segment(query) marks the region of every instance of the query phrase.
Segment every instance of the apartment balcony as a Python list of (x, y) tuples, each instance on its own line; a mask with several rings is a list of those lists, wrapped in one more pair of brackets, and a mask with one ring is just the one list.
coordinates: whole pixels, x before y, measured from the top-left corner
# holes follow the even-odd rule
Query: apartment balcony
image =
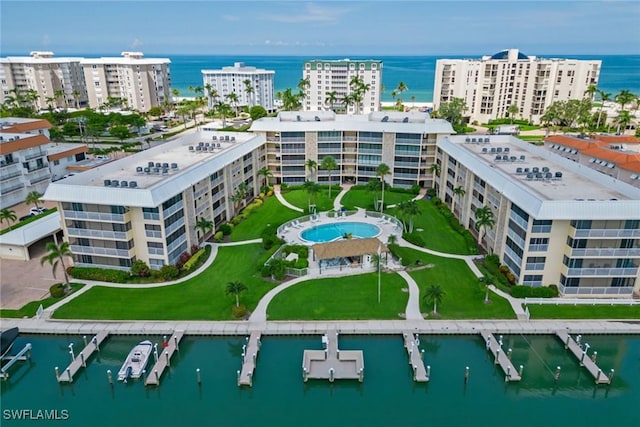
[(283, 165), (302, 166), (304, 166), (305, 165), (305, 161), (302, 159), (298, 160), (282, 160), (281, 163)]
[(612, 277), (633, 277), (637, 275), (638, 271), (638, 267), (625, 268), (621, 268), (615, 267), (611, 268), (601, 267), (595, 267), (593, 268), (568, 268), (567, 277), (585, 276), (589, 276), (593, 277), (597, 276)]
[(170, 216), (179, 211), (183, 209), (183, 202), (181, 199), (180, 201), (171, 206), (163, 211), (163, 217), (166, 218), (170, 217)]
[(394, 161), (393, 165), (395, 166), (393, 167), (405, 167), (418, 169), (419, 167), (419, 162), (414, 162), (398, 161)]
[(580, 286), (576, 287), (570, 287), (559, 285), (559, 290), (561, 294), (566, 295), (578, 295), (582, 296), (591, 295), (633, 295), (633, 287), (584, 287)]
[(13, 185), (4, 187), (0, 187), (0, 192), (4, 195), (6, 195), (13, 192), (21, 189), (24, 188), (24, 183), (20, 183)]
[(26, 175), (35, 174), (41, 171), (46, 171), (47, 175), (48, 173), (49, 175), (48, 164), (45, 163), (45, 164), (31, 168), (27, 169), (26, 174)]
[(163, 248), (152, 248), (148, 247), (148, 253), (151, 255), (159, 255), (163, 256), (165, 255), (164, 250)]
[[(159, 213), (155, 213), (145, 212), (144, 211), (143, 216), (145, 220), (158, 221), (160, 220)], [(66, 215), (66, 210), (65, 212), (65, 217)]]
[(84, 220), (101, 221), (110, 222), (125, 223), (127, 220), (127, 214), (117, 214), (105, 213), (91, 212), (79, 211), (67, 210), (63, 210), (65, 219), (75, 219)]
[(185, 224), (184, 217), (176, 221), (165, 229), (165, 232), (168, 237), (170, 235), (177, 230)]
[(74, 245), (70, 245), (70, 249), (74, 254), (79, 255), (83, 254), (86, 255), (94, 255), (111, 256), (125, 258), (132, 258), (129, 250), (122, 249), (108, 248), (88, 246)]
[(634, 229), (576, 229), (573, 237), (580, 238), (640, 238), (640, 230)]
[(382, 155), (382, 148), (378, 149), (366, 149), (360, 148), (358, 152), (360, 154), (371, 154)]
[(292, 171), (284, 170), (280, 172), (282, 176), (305, 176), (305, 172), (304, 170), (296, 171)]
[(0, 176), (0, 181), (6, 181), (16, 177), (18, 177), (22, 175), (22, 172), (20, 171), (15, 171), (17, 172), (10, 173)]
[(68, 227), (67, 230), (69, 237), (84, 237), (111, 240), (117, 240), (126, 241), (130, 240), (126, 232), (119, 232), (104, 230), (84, 229)]
[(146, 237), (151, 238), (159, 239), (163, 238), (162, 232), (157, 230), (145, 230), (145, 233)]
[(573, 248), (570, 253), (571, 257), (613, 257), (617, 258), (622, 257), (640, 257), (640, 248)]
[(173, 242), (168, 246), (167, 251), (169, 254), (185, 242), (186, 242), (186, 233), (179, 238)]
[(196, 191), (194, 194), (194, 198), (196, 199), (209, 192), (209, 188), (206, 186), (203, 187), (197, 190)]
[(23, 156), (24, 161), (27, 161), (46, 156), (46, 153), (42, 152), (38, 152), (40, 153), (35, 153)]
[(303, 148), (298, 149), (286, 148), (282, 148), (281, 153), (282, 154), (303, 154), (305, 153), (305, 149)]

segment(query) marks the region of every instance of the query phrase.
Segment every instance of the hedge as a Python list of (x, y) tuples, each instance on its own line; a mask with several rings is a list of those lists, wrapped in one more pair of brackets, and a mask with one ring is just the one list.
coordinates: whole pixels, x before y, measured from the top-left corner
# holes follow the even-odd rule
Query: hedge
[(553, 298), (558, 296), (558, 288), (554, 285), (550, 285), (546, 287), (533, 287), (520, 285), (516, 285), (511, 288), (511, 296), (518, 298)]
[(184, 271), (185, 270), (190, 270), (198, 260), (206, 252), (205, 248), (201, 248), (194, 254), (191, 257), (183, 266)]
[(77, 279), (81, 279), (120, 283), (125, 283), (129, 281), (130, 273), (126, 271), (111, 269), (92, 267), (72, 267), (69, 272), (71, 276)]

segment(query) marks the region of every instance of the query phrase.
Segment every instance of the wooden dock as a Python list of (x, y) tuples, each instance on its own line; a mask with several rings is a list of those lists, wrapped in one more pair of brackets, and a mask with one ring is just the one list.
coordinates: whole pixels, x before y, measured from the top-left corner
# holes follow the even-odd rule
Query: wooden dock
[(261, 332), (257, 331), (253, 331), (250, 335), (247, 344), (243, 349), (243, 362), (241, 370), (238, 377), (238, 386), (244, 385), (248, 386), (252, 386), (252, 382), (256, 366), (257, 357), (261, 346)]
[(505, 375), (505, 381), (508, 382), (521, 380), (521, 376), (505, 353), (498, 342), (493, 335), (494, 334), (482, 330), (481, 335), (484, 339), (487, 350), (490, 350), (494, 357), (494, 359), (501, 367)]
[(417, 382), (429, 382), (429, 375), (426, 371), (422, 354), (419, 348), (419, 339), (411, 332), (405, 331), (403, 333), (404, 345), (407, 351), (409, 358), (409, 363), (413, 370), (413, 379)]
[(175, 331), (167, 343), (167, 345), (159, 356), (155, 364), (149, 372), (145, 381), (146, 386), (151, 385), (160, 386), (160, 380), (166, 368), (170, 366), (170, 360), (175, 351), (179, 350), (178, 345), (184, 335), (184, 331)]
[(100, 331), (90, 340), (84, 348), (74, 359), (71, 363), (57, 378), (59, 382), (73, 382), (73, 378), (80, 368), (85, 367), (87, 362), (90, 357), (96, 350), (100, 352), (99, 347), (104, 340), (108, 337), (109, 333), (105, 331)]
[(579, 361), (581, 366), (583, 366), (588, 370), (595, 380), (595, 384), (609, 384), (610, 380), (608, 376), (602, 372), (602, 371), (594, 361), (586, 354), (578, 343), (564, 330), (556, 331), (556, 335), (563, 343), (575, 356)]
[(329, 330), (322, 338), (323, 344), (326, 346), (324, 350), (304, 350), (303, 359), (303, 378), (305, 382), (309, 379), (326, 379), (332, 382), (336, 379), (356, 379), (362, 382), (364, 377), (364, 369), (363, 352), (359, 350), (340, 351), (338, 347), (338, 334), (336, 330)]

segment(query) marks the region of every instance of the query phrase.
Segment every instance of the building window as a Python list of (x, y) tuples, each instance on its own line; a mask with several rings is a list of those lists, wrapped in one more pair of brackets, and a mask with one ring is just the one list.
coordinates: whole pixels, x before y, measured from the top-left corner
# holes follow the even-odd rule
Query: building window
[(60, 161), (58, 160), (54, 160), (53, 163), (56, 167), (57, 166), (60, 164)]

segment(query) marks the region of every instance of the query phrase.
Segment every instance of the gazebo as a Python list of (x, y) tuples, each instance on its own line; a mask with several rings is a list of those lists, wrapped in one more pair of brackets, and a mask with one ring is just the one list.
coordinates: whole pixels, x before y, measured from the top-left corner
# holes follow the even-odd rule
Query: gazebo
[(363, 265), (371, 262), (371, 255), (385, 253), (385, 264), (387, 260), (387, 255), (390, 251), (386, 245), (376, 238), (356, 238), (316, 244), (312, 246), (313, 256), (313, 260), (319, 262), (320, 274), (323, 267), (338, 266), (358, 266), (363, 267)]

